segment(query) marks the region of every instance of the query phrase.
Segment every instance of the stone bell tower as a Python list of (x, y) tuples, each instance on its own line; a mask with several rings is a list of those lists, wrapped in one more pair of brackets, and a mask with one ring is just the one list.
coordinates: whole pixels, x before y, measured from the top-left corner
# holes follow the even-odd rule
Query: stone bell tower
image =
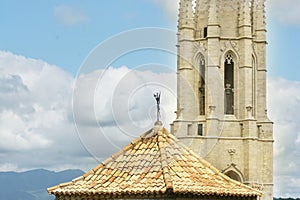
[(171, 130), (178, 138), (195, 152), (199, 154), (228, 176), (245, 184), (262, 189), (264, 193), (262, 199), (272, 200), (273, 194), (273, 123), (268, 119), (266, 107), (266, 43), (265, 0), (180, 0), (178, 27), (178, 83), (177, 87), (178, 93), (177, 118), (171, 125)]

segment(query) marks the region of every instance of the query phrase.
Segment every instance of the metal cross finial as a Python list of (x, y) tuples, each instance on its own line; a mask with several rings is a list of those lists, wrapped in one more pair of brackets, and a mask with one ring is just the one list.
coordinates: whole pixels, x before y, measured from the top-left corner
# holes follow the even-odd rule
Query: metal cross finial
[(161, 92), (158, 93), (158, 91), (155, 95), (154, 93), (154, 97), (157, 103), (157, 121), (161, 121), (159, 120), (160, 116), (160, 102)]

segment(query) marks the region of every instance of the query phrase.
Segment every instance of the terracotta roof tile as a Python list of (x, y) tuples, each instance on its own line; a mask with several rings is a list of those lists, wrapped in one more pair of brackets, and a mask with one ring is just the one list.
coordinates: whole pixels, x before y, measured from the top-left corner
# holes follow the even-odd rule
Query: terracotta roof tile
[(78, 195), (87, 194), (108, 195), (140, 195), (163, 194), (170, 191), (176, 194), (209, 195), (234, 196), (260, 196), (261, 192), (231, 179), (219, 172), (219, 171), (182, 144), (171, 134), (164, 128), (155, 127), (138, 138), (108, 159), (93, 169), (82, 176), (71, 181), (48, 189), (49, 194), (62, 195)]

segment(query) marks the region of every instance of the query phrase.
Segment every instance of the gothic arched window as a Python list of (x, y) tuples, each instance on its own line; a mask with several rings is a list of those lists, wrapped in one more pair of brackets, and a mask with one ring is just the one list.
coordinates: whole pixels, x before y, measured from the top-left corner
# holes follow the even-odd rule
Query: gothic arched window
[(227, 54), (225, 58), (224, 67), (224, 81), (225, 99), (224, 105), (225, 107), (225, 114), (234, 114), (234, 62), (231, 54)]
[(199, 74), (200, 72), (199, 87), (199, 104), (200, 102), (199, 107), (200, 115), (205, 115), (205, 60), (203, 56), (201, 56), (200, 59), (200, 69)]

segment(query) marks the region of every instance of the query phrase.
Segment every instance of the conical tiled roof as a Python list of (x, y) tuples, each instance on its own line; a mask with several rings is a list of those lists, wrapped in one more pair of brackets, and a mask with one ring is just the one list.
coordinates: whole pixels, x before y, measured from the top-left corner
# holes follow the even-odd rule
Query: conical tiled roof
[(251, 197), (260, 196), (261, 192), (231, 179), (220, 172), (217, 169), (194, 153), (182, 144), (171, 134), (166, 129), (159, 127), (155, 127), (128, 145), (98, 166), (80, 177), (70, 182), (58, 185), (48, 189), (49, 193), (59, 196), (64, 195), (74, 196), (79, 195), (96, 195), (104, 197), (145, 196), (181, 195), (204, 196), (224, 196)]

